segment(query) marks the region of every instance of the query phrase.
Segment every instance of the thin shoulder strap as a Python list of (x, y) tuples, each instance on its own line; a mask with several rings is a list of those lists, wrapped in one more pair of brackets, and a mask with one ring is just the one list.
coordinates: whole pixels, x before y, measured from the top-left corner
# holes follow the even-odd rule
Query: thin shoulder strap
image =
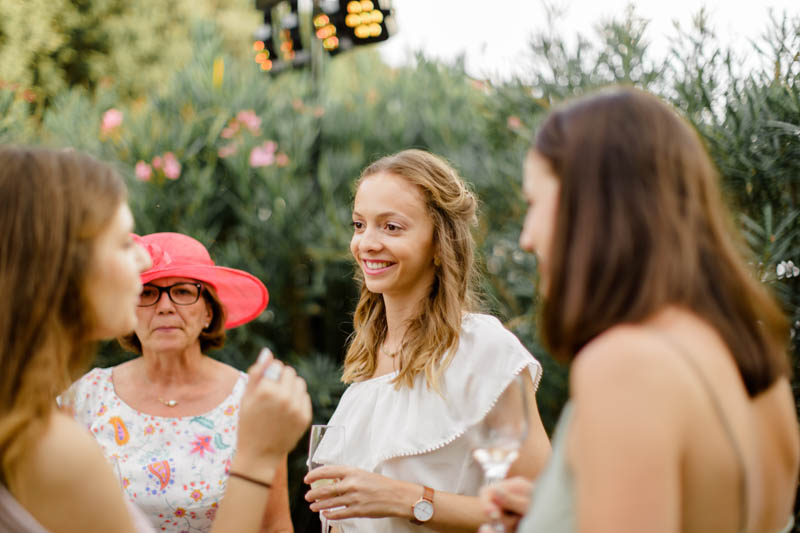
[(739, 491), (742, 507), (739, 531), (745, 531), (748, 516), (747, 495), (747, 475), (743, 452), (733, 430), (732, 426), (724, 411), (720, 400), (704, 373), (690, 355), (684, 346), (670, 336), (662, 332), (658, 332), (660, 337), (673, 347), (697, 377), (705, 390), (713, 408), (730, 443), (739, 464), (741, 474)]

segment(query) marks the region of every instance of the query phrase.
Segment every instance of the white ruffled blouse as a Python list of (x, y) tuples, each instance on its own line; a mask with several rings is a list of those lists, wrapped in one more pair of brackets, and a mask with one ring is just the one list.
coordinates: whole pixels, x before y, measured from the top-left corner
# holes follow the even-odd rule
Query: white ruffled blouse
[[(433, 490), (475, 496), (483, 482), (482, 472), (471, 456), (470, 434), (476, 424), (482, 420), (514, 377), (527, 367), (536, 390), (542, 373), (541, 366), (519, 340), (494, 317), (481, 314), (469, 314), (464, 317), (457, 351), (440, 381), (441, 393), (427, 387), (423, 375), (418, 376), (412, 388), (404, 387), (397, 390), (392, 382), (396, 372), (353, 384), (346, 390), (328, 424), (345, 426), (345, 449), (342, 463), (396, 479), (431, 486)], [(397, 518), (351, 519), (335, 522), (343, 533), (358, 532), (415, 532), (432, 530)]]

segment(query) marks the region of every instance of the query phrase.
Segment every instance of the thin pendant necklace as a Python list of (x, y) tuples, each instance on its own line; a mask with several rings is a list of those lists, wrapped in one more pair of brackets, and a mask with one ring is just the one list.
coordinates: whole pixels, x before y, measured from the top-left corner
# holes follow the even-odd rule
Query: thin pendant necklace
[[(179, 403), (179, 401), (175, 399), (164, 399), (157, 395), (157, 400), (164, 405), (168, 407), (172, 408), (176, 407)], [(148, 378), (145, 371), (145, 378), (151, 386), (155, 386), (153, 382)]]
[(391, 359), (393, 359), (397, 356), (400, 351), (400, 349), (399, 348), (393, 352), (390, 352), (386, 350), (383, 346), (381, 346), (380, 350), (383, 354)]
[(179, 402), (177, 402), (179, 401), (174, 399), (166, 400), (160, 397), (157, 397), (158, 401), (162, 403), (164, 405), (171, 408), (177, 406)]
[[(157, 395), (157, 400), (162, 404), (169, 408), (173, 408), (179, 405), (179, 400), (175, 399), (165, 399)], [(150, 380), (145, 370), (145, 378), (150, 385), (154, 387), (154, 383)]]

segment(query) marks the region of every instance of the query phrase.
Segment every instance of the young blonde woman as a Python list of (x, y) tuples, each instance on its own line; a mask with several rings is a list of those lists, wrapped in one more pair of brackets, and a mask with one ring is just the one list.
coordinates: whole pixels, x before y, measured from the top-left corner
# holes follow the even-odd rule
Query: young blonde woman
[[(92, 436), (72, 418), (56, 409), (56, 397), (78, 376), (85, 372), (92, 357), (91, 342), (127, 334), (136, 326), (136, 309), (142, 287), (139, 274), (151, 264), (147, 253), (132, 240), (133, 218), (127, 204), (124, 184), (111, 168), (77, 152), (0, 146), (0, 290), (4, 296), (0, 305), (0, 522), (0, 530), (21, 533), (153, 532), (143, 514), (123, 496), (118, 480)], [(257, 533), (260, 529), (273, 478), (285, 454), (292, 449), (310, 421), (310, 402), (303, 381), (289, 368), (283, 368), (277, 380), (263, 377), (265, 369), (280, 364), (266, 357), (251, 368), (239, 415), (238, 449), (229, 471), (226, 490), (211, 532)], [(264, 419), (283, 429), (278, 433)]]
[(800, 457), (797, 415), (788, 378), (787, 344), (790, 330), (778, 305), (748, 269), (720, 195), (717, 174), (697, 134), (675, 111), (652, 95), (635, 89), (615, 89), (589, 95), (553, 112), (543, 123), (524, 165), (524, 193), (529, 205), (519, 244), (540, 257), (543, 335), (551, 350), (571, 363), (570, 398), (556, 430), (552, 461), (536, 484), (529, 508), (531, 484), (523, 480), (508, 481), (484, 493), (488, 512), (506, 511), (507, 526), (514, 527), (521, 514), (527, 513), (517, 530), (526, 533), (621, 533), (646, 531), (660, 533), (766, 533), (791, 531)]
[(549, 443), (536, 409), (535, 390), (541, 376), (541, 365), (495, 317), (476, 313), (474, 246), (471, 230), (476, 221), (476, 199), (453, 168), (445, 160), (424, 151), (408, 150), (380, 159), (365, 169), (358, 183), (353, 208), (353, 235), (350, 248), (356, 262), (362, 291), (354, 316), (355, 331), (347, 351), (343, 381), (351, 383), (328, 424), (345, 426), (346, 449), (340, 465), (315, 468), (305, 477), (308, 484), (320, 479), (336, 479), (334, 484), (310, 490), (306, 496), (313, 511), (323, 511), (340, 532), (475, 531), (486, 519), (477, 498), (483, 475), (471, 456), (472, 432), (516, 374), (524, 376), (531, 401), (528, 439), (511, 473), (533, 479), (549, 456)]

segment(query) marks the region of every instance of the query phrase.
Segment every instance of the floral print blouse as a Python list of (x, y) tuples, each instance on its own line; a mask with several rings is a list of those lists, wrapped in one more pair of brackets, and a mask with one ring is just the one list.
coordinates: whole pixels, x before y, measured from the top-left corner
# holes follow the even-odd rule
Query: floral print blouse
[(135, 410), (116, 395), (112, 381), (112, 368), (95, 368), (73, 384), (67, 396), (76, 420), (87, 427), (100, 444), (106, 457), (112, 465), (128, 498), (146, 514), (156, 531), (180, 533), (208, 533), (224, 491), (230, 465), (236, 447), (238, 412), (248, 377), (242, 372), (229, 396), (210, 412), (197, 416), (171, 418), (150, 415)]

